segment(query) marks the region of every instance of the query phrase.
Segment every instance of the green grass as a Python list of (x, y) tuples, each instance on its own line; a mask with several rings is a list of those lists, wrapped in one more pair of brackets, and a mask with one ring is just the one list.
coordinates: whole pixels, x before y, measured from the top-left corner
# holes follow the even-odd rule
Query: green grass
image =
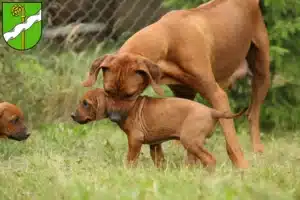
[(286, 133), (285, 137), (277, 138), (270, 135), (263, 137), (266, 149), (265, 154), (259, 156), (251, 153), (250, 142), (246, 131), (242, 131), (239, 137), (247, 158), (251, 162), (251, 167), (243, 173), (233, 168), (226, 153), (223, 136), (218, 131), (208, 142), (207, 147), (217, 158), (218, 165), (215, 173), (209, 174), (200, 166), (188, 169), (184, 165), (184, 152), (182, 146), (176, 146), (169, 142), (163, 144), (167, 160), (167, 167), (163, 170), (157, 170), (153, 165), (149, 153), (148, 146), (144, 146), (137, 168), (125, 168), (124, 161), (127, 149), (127, 139), (124, 133), (110, 121), (104, 121), (86, 125), (79, 125), (72, 123), (49, 125), (33, 131), (32, 136), (25, 142), (1, 141), (0, 152), (0, 199), (6, 200), (13, 199), (23, 200), (28, 199), (32, 200), (39, 199), (43, 200), (62, 199), (78, 200), (119, 199), (192, 199), (265, 199), (300, 199), (300, 193), (300, 155), (300, 140), (299, 133)]

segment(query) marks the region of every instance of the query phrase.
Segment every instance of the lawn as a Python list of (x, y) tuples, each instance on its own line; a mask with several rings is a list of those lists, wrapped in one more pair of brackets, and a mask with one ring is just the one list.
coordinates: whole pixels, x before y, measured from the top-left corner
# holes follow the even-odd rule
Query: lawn
[(1, 141), (0, 152), (0, 200), (7, 200), (12, 199), (23, 200), (27, 199), (33, 200), (37, 199), (50, 200), (68, 199), (72, 200), (115, 199), (179, 199), (252, 199), (300, 199), (300, 193), (300, 154), (300, 140), (299, 133), (286, 133), (284, 137), (268, 136), (263, 136), (266, 151), (262, 156), (251, 153), (250, 141), (246, 130), (240, 132), (239, 139), (245, 151), (246, 157), (251, 163), (251, 167), (243, 172), (233, 168), (225, 151), (224, 138), (219, 129), (208, 142), (207, 146), (209, 150), (213, 152), (217, 159), (218, 165), (215, 173), (209, 174), (200, 166), (189, 168), (184, 167), (184, 152), (182, 147), (169, 142), (163, 143), (167, 160), (167, 167), (163, 170), (158, 170), (153, 165), (149, 153), (148, 146), (144, 146), (137, 168), (128, 169), (123, 165), (127, 149), (127, 142), (125, 134), (114, 124), (106, 120), (100, 122), (84, 125), (78, 125), (72, 122), (45, 126), (33, 131), (31, 137), (25, 142)]

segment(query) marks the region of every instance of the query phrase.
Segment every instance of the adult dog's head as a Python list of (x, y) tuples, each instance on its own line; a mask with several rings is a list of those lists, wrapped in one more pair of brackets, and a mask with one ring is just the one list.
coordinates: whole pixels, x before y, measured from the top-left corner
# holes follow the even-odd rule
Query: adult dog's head
[(20, 141), (25, 140), (31, 135), (27, 132), (27, 128), (24, 123), (24, 116), (22, 111), (16, 106), (7, 102), (1, 102), (0, 105), (0, 137), (4, 138), (8, 138), (10, 139)]
[(104, 92), (109, 99), (107, 109), (108, 116), (111, 120), (116, 122), (126, 116), (130, 108), (131, 108), (135, 101), (148, 85), (151, 85), (154, 91), (161, 96), (163, 95), (163, 89), (157, 84), (162, 75), (158, 66), (147, 58), (139, 55), (127, 53), (117, 53), (115, 54), (108, 54), (95, 60), (92, 65), (87, 80), (83, 82), (83, 86), (90, 87), (96, 82), (99, 71), (102, 69), (103, 73), (103, 78)]
[(76, 111), (71, 114), (72, 119), (78, 123), (81, 124), (85, 124), (92, 121), (99, 120), (103, 119), (107, 117), (106, 111), (106, 107), (105, 96), (103, 89), (98, 88), (96, 89), (90, 90), (85, 93), (81, 99), (77, 107)]

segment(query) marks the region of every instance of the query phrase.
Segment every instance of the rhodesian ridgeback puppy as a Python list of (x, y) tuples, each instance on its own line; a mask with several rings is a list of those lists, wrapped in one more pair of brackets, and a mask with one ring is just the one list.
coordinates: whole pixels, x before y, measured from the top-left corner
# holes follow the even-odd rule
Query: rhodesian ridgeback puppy
[[(258, 0), (213, 0), (194, 9), (170, 11), (156, 22), (142, 29), (129, 38), (116, 53), (104, 55), (93, 62), (87, 80), (83, 82), (83, 86), (88, 87), (92, 86), (97, 79), (98, 73), (102, 68), (103, 74), (103, 84), (106, 93), (115, 100), (114, 104), (108, 107), (108, 117), (120, 120), (126, 116), (129, 110), (129, 102), (135, 100), (144, 90), (147, 86), (151, 85), (156, 93), (163, 95), (163, 90), (158, 85), (167, 84), (176, 96), (193, 100), (197, 92), (211, 103), (212, 107), (221, 111), (230, 111), (228, 97), (224, 89), (229, 86), (230, 79), (240, 66), (246, 60), (253, 75), (252, 80), (252, 93), (251, 102), (247, 113), (249, 124), (253, 149), (256, 152), (263, 152), (263, 145), (260, 138), (260, 128), (259, 123), (260, 109), (270, 87), (269, 54), (269, 42), (267, 30), (264, 23)], [(219, 119), (225, 137), (228, 154), (234, 165), (240, 168), (247, 168), (249, 164), (245, 158), (237, 137), (233, 119)]]
[[(219, 118), (234, 118), (242, 115), (246, 110), (236, 114), (222, 112), (193, 101), (181, 98), (153, 98), (145, 96), (141, 96), (130, 103), (130, 109), (126, 117), (120, 121), (116, 121), (119, 126), (126, 134), (128, 138), (128, 145), (127, 164), (135, 164), (141, 150), (142, 144), (149, 144), (151, 157), (156, 166), (160, 167), (164, 158), (161, 143), (172, 139), (179, 140), (187, 151), (188, 164), (195, 164), (195, 158), (200, 160), (205, 167), (214, 168), (216, 164), (216, 158), (204, 148), (205, 139), (210, 137)], [(92, 121), (104, 119), (108, 117), (106, 108), (114, 101), (111, 97), (106, 97), (103, 89), (99, 88), (86, 92), (80, 101), (75, 112), (71, 114), (73, 120), (81, 124), (85, 124)]]
[(6, 138), (19, 141), (26, 140), (30, 135), (24, 123), (24, 116), (22, 111), (16, 106), (7, 102), (1, 102), (0, 105), (0, 137), (2, 138)]

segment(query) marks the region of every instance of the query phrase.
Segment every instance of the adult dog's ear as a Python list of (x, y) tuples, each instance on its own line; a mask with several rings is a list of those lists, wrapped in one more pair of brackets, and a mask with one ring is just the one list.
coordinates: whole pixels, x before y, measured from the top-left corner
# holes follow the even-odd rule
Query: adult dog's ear
[(153, 89), (158, 95), (163, 96), (164, 96), (164, 90), (160, 87), (158, 83), (162, 76), (162, 73), (158, 65), (154, 63), (148, 59), (144, 58), (138, 61), (139, 67), (135, 72), (147, 78)]
[(81, 83), (85, 87), (90, 87), (95, 84), (96, 81), (100, 70), (101, 68), (105, 68), (102, 64), (104, 60), (108, 57), (108, 55), (104, 55), (104, 56), (93, 61), (92, 65), (89, 72), (88, 71), (87, 79)]

